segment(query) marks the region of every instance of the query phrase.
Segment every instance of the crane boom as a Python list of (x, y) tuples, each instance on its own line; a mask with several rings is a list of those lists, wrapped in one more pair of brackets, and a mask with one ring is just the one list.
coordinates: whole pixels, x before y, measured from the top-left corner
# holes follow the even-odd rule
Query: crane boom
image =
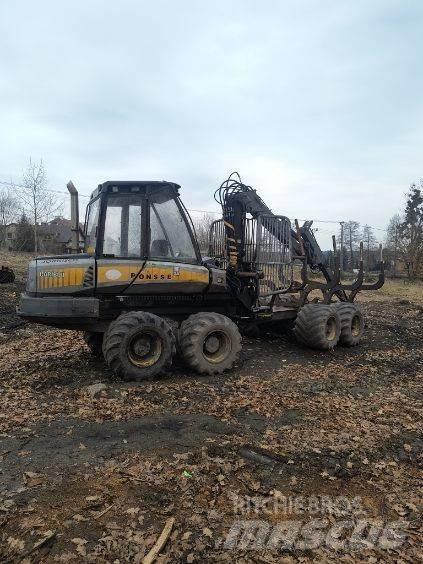
[[(359, 272), (356, 280), (350, 284), (341, 284), (341, 273), (334, 239), (335, 262), (333, 266), (329, 265), (314, 235), (312, 228), (312, 221), (307, 221), (300, 227), (297, 221), (293, 230), (289, 218), (274, 214), (253, 187), (243, 184), (240, 177), (235, 171), (215, 192), (215, 200), (222, 205), (222, 217), (224, 241), (225, 255), (228, 262), (227, 271), (237, 293), (241, 296), (247, 293), (255, 292), (256, 300), (263, 293), (260, 288), (265, 283), (258, 280), (265, 278), (266, 285), (275, 287), (266, 295), (300, 292), (300, 303), (305, 304), (311, 290), (321, 290), (324, 295), (325, 303), (330, 303), (332, 296), (337, 296), (340, 301), (353, 301), (358, 291), (378, 289), (384, 284), (384, 265), (381, 253), (379, 279), (373, 284), (363, 284), (363, 261), (360, 253)], [(293, 282), (293, 262), (299, 259), (302, 263), (300, 284)], [(308, 279), (308, 268), (321, 273), (326, 281), (323, 282)], [(287, 283), (288, 266), (291, 273), (290, 284)]]

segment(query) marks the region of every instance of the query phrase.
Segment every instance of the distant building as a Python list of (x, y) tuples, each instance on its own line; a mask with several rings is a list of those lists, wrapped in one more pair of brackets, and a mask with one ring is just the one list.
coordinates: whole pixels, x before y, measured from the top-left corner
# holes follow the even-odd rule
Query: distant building
[(17, 223), (11, 223), (1, 228), (0, 233), (0, 247), (8, 251), (12, 251), (15, 250), (16, 239), (16, 235)]
[[(71, 225), (71, 221), (62, 217), (55, 217), (52, 221), (43, 223), (38, 226), (38, 254), (66, 254), (71, 252), (71, 240), (72, 234)], [(10, 251), (20, 251), (17, 247), (17, 223), (12, 223), (5, 226), (0, 232), (0, 248)], [(83, 246), (82, 242), (83, 228), (80, 223), (80, 246)]]
[[(39, 253), (54, 254), (63, 254), (70, 253), (72, 244), (71, 239), (72, 236), (71, 221), (60, 216), (55, 218), (51, 222), (43, 223), (38, 227), (38, 241)], [(80, 224), (80, 244), (82, 245), (83, 228)]]

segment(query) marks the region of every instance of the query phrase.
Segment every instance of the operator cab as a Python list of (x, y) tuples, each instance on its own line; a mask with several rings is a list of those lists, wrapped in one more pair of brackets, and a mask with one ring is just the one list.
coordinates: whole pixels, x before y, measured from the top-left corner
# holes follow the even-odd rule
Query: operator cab
[(84, 232), (85, 236), (84, 250), (89, 254), (94, 255), (98, 258), (107, 258), (146, 259), (197, 264), (202, 262), (191, 219), (179, 197), (179, 185), (168, 182), (109, 181), (100, 185), (93, 193), (87, 207)]

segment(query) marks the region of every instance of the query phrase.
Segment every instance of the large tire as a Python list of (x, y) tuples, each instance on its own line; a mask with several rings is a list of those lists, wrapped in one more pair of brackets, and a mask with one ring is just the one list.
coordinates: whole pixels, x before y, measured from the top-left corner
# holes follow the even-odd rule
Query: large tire
[(234, 366), (242, 347), (240, 333), (236, 324), (227, 317), (221, 314), (205, 312), (192, 315), (181, 324), (178, 336), (180, 353), (187, 365), (200, 374), (220, 374)]
[(103, 344), (103, 352), (106, 362), (115, 374), (126, 380), (142, 380), (150, 378), (162, 372), (171, 365), (173, 356), (176, 350), (174, 333), (168, 323), (163, 319), (153, 314), (139, 311), (133, 311), (121, 315), (111, 323), (104, 337)]
[(355, 304), (347, 302), (342, 302), (335, 305), (341, 322), (341, 332), (339, 342), (343, 345), (349, 347), (357, 346), (360, 342), (364, 334), (365, 322), (364, 317), (360, 309)]
[(307, 304), (300, 309), (294, 324), (294, 334), (299, 342), (311, 348), (319, 350), (332, 350), (338, 342), (341, 331), (341, 325), (339, 316), (335, 307), (329, 305), (319, 304)]
[(103, 355), (102, 349), (103, 339), (103, 333), (85, 331), (83, 335), (84, 341), (88, 347), (92, 355), (98, 357), (102, 357)]

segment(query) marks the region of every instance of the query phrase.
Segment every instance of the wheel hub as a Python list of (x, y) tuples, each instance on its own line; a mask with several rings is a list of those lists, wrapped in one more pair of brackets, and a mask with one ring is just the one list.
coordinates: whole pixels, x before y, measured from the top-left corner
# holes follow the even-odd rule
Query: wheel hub
[(132, 364), (136, 365), (136, 366), (145, 368), (153, 365), (159, 360), (162, 350), (162, 342), (160, 336), (153, 332), (144, 331), (144, 332), (135, 334), (129, 341), (127, 347), (127, 355)]
[(336, 320), (332, 317), (328, 319), (326, 327), (326, 337), (328, 341), (332, 341), (335, 339), (336, 335)]
[(360, 334), (361, 330), (361, 326), (360, 317), (357, 315), (356, 315), (352, 318), (351, 327), (351, 332), (354, 337), (358, 337)]
[(220, 344), (219, 338), (215, 335), (211, 335), (206, 338), (204, 345), (205, 351), (211, 354), (212, 354), (217, 352), (219, 348)]
[(203, 353), (206, 359), (210, 362), (216, 364), (222, 362), (227, 356), (231, 350), (231, 343), (230, 339), (226, 333), (221, 330), (216, 331), (212, 331), (205, 337), (203, 345)]
[(143, 336), (134, 341), (133, 348), (134, 352), (139, 356), (144, 356), (148, 354), (150, 352), (152, 344), (150, 339), (147, 338), (147, 336)]

